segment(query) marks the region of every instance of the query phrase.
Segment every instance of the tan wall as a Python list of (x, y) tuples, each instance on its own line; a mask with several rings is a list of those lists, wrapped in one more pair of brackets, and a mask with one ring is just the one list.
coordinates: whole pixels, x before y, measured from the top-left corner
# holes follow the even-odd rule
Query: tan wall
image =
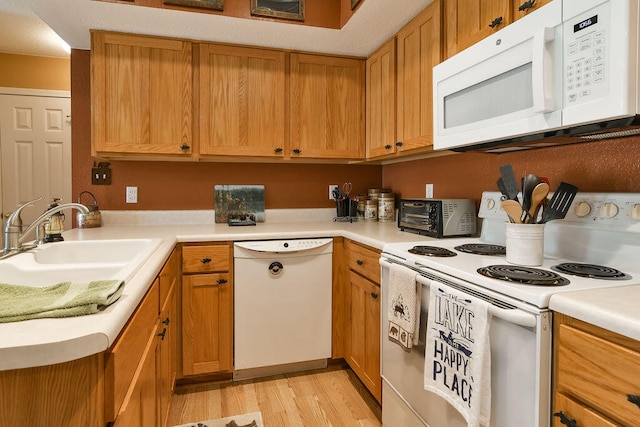
[(70, 91), (70, 59), (20, 55), (4, 53), (0, 53), (0, 87), (7, 87)]

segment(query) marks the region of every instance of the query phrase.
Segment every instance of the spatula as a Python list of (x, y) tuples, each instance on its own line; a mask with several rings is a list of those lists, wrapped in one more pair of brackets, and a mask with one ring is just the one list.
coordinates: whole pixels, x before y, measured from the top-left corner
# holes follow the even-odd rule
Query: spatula
[(545, 223), (552, 220), (563, 219), (566, 215), (574, 198), (578, 191), (578, 188), (573, 185), (563, 182), (561, 182), (552, 197), (548, 205), (544, 208), (541, 221), (538, 223)]
[(519, 190), (518, 186), (513, 169), (511, 163), (506, 165), (500, 166), (500, 172), (502, 183), (504, 187), (505, 192), (504, 193), (508, 199), (518, 201), (518, 194)]

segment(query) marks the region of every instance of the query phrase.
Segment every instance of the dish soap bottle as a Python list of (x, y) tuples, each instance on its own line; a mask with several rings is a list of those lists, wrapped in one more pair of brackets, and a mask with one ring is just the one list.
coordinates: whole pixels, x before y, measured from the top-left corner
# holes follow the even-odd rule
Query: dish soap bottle
[[(64, 222), (65, 216), (61, 212), (57, 212), (52, 214), (48, 221), (45, 225), (45, 242), (49, 243), (54, 242), (62, 241), (64, 240), (61, 234), (64, 230)], [(61, 199), (57, 198), (53, 198), (51, 203), (47, 209), (50, 210), (58, 206), (57, 202)]]

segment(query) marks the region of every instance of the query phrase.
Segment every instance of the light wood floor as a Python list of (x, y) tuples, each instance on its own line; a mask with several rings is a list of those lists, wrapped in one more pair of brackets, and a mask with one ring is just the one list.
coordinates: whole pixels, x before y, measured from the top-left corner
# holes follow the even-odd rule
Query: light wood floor
[(364, 387), (350, 369), (330, 368), (299, 374), (287, 374), (252, 380), (214, 384), (184, 386), (177, 389), (172, 400), (168, 426), (171, 426), (260, 411), (265, 427), (296, 426), (310, 427), (341, 426), (381, 426), (381, 413), (380, 406)]

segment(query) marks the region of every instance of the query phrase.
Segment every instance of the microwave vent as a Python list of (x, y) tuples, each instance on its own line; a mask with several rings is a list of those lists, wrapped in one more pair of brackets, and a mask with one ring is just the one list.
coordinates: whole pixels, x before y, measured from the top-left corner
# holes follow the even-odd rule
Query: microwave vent
[(611, 139), (625, 137), (629, 136), (640, 135), (640, 128), (636, 128), (632, 129), (597, 134), (583, 135), (578, 136), (582, 139), (589, 140)]

